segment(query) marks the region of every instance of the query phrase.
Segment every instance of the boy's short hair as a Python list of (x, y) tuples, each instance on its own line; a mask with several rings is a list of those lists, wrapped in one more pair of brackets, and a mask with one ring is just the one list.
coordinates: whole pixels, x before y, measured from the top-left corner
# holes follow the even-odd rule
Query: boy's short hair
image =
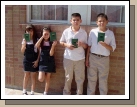
[(107, 21), (108, 19), (107, 15), (103, 13), (99, 13), (97, 16), (97, 21), (98, 19), (98, 17), (102, 17), (106, 19)]
[(79, 17), (81, 20), (81, 15), (78, 13), (74, 13), (71, 15), (71, 19), (73, 17)]

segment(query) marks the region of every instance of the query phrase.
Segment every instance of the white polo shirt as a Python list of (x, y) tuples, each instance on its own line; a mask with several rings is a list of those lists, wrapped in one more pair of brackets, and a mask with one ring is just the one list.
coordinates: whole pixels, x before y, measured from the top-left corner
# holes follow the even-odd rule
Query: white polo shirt
[[(99, 28), (94, 28), (96, 29), (92, 29), (89, 34), (88, 43), (89, 46), (91, 46), (90, 52), (93, 53), (102, 55), (107, 56), (111, 55), (110, 54), (110, 50), (107, 49), (99, 43), (97, 43), (98, 34), (99, 30)], [(113, 50), (114, 51), (116, 47), (115, 39), (114, 34), (111, 30), (107, 29), (105, 32), (105, 38), (104, 42), (109, 45), (112, 46)]]
[[(60, 42), (64, 42), (68, 44), (72, 44), (71, 41), (71, 39), (79, 39), (77, 40), (83, 42), (87, 44), (87, 35), (86, 31), (80, 28), (78, 32), (77, 30), (77, 33), (74, 33), (71, 28), (71, 25), (69, 28), (65, 29), (60, 40)], [(75, 49), (71, 50), (66, 47), (65, 50), (64, 54), (64, 58), (69, 59), (75, 61), (76, 61), (80, 60), (85, 59), (85, 49), (84, 51), (83, 47), (73, 48)]]

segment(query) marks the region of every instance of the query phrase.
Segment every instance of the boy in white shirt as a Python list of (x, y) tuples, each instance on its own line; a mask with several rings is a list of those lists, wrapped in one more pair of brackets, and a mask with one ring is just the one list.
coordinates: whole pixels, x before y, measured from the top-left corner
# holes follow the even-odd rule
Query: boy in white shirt
[[(85, 79), (85, 50), (87, 47), (87, 33), (80, 27), (81, 21), (82, 23), (81, 16), (79, 13), (74, 13), (71, 15), (71, 19), (70, 21), (72, 25), (68, 28), (64, 30), (62, 36), (60, 40), (60, 44), (65, 47), (64, 58), (63, 62), (65, 73), (65, 85), (63, 91), (63, 95), (70, 95), (71, 93), (71, 85), (73, 77), (73, 72), (75, 75), (75, 79), (77, 86), (77, 95), (82, 95), (83, 93), (83, 83)], [(78, 39), (77, 45), (79, 46), (76, 49), (72, 43), (72, 39)]]
[[(109, 59), (110, 51), (114, 51), (116, 47), (115, 38), (113, 32), (106, 27), (107, 23), (108, 25), (108, 20), (107, 15), (103, 14), (105, 13), (101, 13), (97, 15), (97, 20), (96, 22), (98, 26), (98, 28), (92, 29), (89, 34), (88, 42), (88, 46), (86, 58), (86, 65), (88, 68), (87, 74), (88, 82), (87, 91), (87, 95), (94, 95), (95, 93), (96, 88), (97, 78), (99, 78), (99, 87), (100, 95), (107, 95), (108, 90), (107, 83), (109, 71)], [(97, 41), (98, 39), (98, 32), (102, 32), (105, 33), (104, 40), (105, 41)]]

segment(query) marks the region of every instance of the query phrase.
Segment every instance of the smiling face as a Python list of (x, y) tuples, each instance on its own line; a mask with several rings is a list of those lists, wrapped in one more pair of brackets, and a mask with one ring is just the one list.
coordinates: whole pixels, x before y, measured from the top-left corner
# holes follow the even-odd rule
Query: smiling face
[(77, 27), (79, 27), (82, 21), (80, 18), (81, 17), (72, 17), (70, 21), (72, 25), (72, 26)]
[(48, 41), (48, 40), (50, 36), (50, 32), (47, 30), (43, 30), (44, 40), (47, 41)]
[(104, 17), (98, 17), (96, 22), (99, 28), (101, 29), (105, 29), (107, 24), (108, 24), (108, 20)]

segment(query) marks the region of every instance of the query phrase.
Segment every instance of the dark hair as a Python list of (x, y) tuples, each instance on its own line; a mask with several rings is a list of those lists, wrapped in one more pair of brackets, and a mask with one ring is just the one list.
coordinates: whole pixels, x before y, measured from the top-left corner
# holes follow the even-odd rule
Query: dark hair
[(70, 16), (73, 17), (79, 17), (81, 20), (81, 15), (78, 13), (74, 13)]
[(103, 13), (99, 13), (97, 16), (97, 21), (99, 17), (102, 17), (106, 19), (107, 21), (108, 19), (107, 15)]
[(29, 24), (26, 26), (25, 32), (25, 34), (27, 30), (28, 31), (33, 30), (33, 40), (34, 46), (36, 44), (38, 36), (37, 38), (37, 35), (36, 30), (34, 26), (35, 25)]
[[(50, 27), (45, 27), (47, 26), (43, 27), (41, 33), (41, 37), (43, 34), (43, 30), (45, 30), (49, 31), (50, 34), (51, 30)], [(40, 45), (41, 48), (43, 48), (44, 39), (43, 39)], [(50, 40), (50, 36), (48, 40), (49, 42)], [(50, 43), (51, 45), (51, 42)]]

